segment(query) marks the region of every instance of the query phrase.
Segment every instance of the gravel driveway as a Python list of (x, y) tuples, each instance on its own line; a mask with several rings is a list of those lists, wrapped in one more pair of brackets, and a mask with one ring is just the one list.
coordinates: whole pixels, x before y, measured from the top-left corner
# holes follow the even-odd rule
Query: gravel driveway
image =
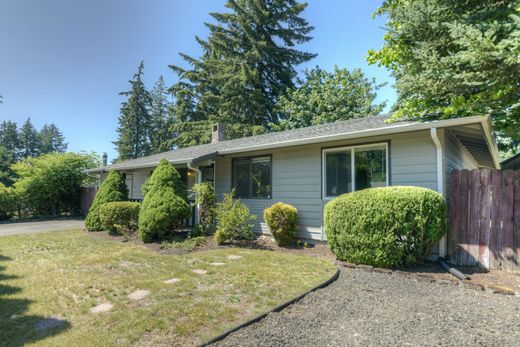
[(423, 346), (442, 345), (520, 345), (520, 298), (480, 291), (451, 284), (435, 283), (422, 279), (416, 279), (397, 274), (370, 272), (364, 270), (343, 268), (338, 280), (327, 287), (307, 295), (304, 299), (278, 313), (271, 314), (261, 321), (236, 332), (219, 342), (219, 346), (358, 346), (419, 345)]
[(84, 223), (82, 219), (62, 219), (60, 220), (38, 221), (30, 222), (14, 223), (10, 223), (0, 224), (0, 236), (5, 236), (21, 234), (29, 234), (42, 232), (63, 230), (72, 229), (80, 229), (84, 228)]

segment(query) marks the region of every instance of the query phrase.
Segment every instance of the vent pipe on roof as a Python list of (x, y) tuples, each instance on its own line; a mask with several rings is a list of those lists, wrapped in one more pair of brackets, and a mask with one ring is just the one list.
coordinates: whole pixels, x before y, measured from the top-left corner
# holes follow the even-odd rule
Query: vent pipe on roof
[(107, 153), (105, 152), (102, 157), (102, 160), (103, 166), (107, 166), (107, 159), (108, 161)]
[(220, 123), (216, 123), (212, 125), (212, 136), (211, 143), (217, 143), (225, 140), (224, 130), (225, 128), (224, 124)]

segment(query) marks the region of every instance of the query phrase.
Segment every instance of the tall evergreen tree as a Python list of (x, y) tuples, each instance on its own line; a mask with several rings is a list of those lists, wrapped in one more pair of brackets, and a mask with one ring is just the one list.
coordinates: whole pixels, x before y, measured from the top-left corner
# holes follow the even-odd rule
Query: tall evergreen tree
[(57, 152), (62, 153), (66, 151), (67, 147), (67, 143), (64, 142), (64, 136), (55, 124), (51, 123), (52, 124), (45, 124), (42, 128), (39, 133), (39, 155), (53, 152)]
[(150, 108), (151, 118), (150, 145), (152, 153), (159, 153), (171, 149), (169, 143), (170, 137), (170, 128), (174, 120), (171, 112), (172, 104), (169, 98), (169, 94), (165, 84), (163, 76), (160, 76), (156, 82), (150, 94), (151, 98), (151, 110)]
[(19, 141), (19, 147), (20, 151), (19, 153), (20, 157), (35, 157), (38, 155), (39, 145), (39, 138), (38, 133), (33, 124), (31, 122), (29, 117), (24, 123), (20, 129), (18, 137)]
[(301, 15), (308, 3), (300, 3), (296, 0), (227, 0), (226, 7), (231, 11), (226, 13), (210, 13), (217, 23), (205, 23), (210, 32), (207, 40), (196, 37), (204, 52), (199, 58), (193, 58), (185, 54), (180, 55), (192, 68), (186, 69), (176, 66), (170, 66), (178, 75), (181, 80), (170, 88), (176, 98), (176, 113), (179, 121), (218, 121), (230, 124), (258, 125), (268, 128), (271, 123), (278, 124), (279, 118), (276, 109), (276, 104), (280, 96), (285, 94), (288, 88), (293, 88), (296, 75), (295, 66), (313, 58), (315, 54), (300, 51), (294, 48), (298, 44), (305, 43), (312, 38), (308, 35), (313, 29)]
[(378, 51), (369, 51), (369, 61), (389, 68), (396, 79), (396, 87), (398, 94), (397, 110), (393, 118), (412, 118), (434, 119), (491, 114), (498, 131), (520, 141), (520, 0), (468, 0), (462, 1), (440, 0), (385, 0), (376, 13), (387, 18), (387, 31), (383, 47)]
[(118, 138), (114, 143), (117, 147), (119, 155), (119, 159), (129, 159), (144, 156), (150, 154), (150, 133), (151, 121), (150, 110), (151, 98), (149, 93), (146, 89), (142, 79), (144, 67), (144, 62), (141, 62), (136, 73), (130, 81), (131, 89), (130, 91), (119, 93), (128, 99), (122, 103), (119, 117)]
[(20, 143), (19, 142), (18, 134), (17, 123), (9, 120), (10, 121), (3, 121), (0, 125), (0, 145), (15, 154), (19, 148)]

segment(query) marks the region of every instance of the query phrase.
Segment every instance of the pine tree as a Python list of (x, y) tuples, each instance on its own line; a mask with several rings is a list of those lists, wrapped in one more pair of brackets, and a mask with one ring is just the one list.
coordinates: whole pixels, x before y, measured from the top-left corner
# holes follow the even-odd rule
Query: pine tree
[(51, 123), (52, 124), (45, 124), (42, 128), (39, 133), (39, 153), (40, 155), (53, 152), (57, 152), (62, 153), (66, 151), (67, 147), (67, 143), (64, 142), (64, 136), (55, 124)]
[(131, 86), (131, 90), (119, 94), (127, 97), (127, 100), (122, 103), (119, 119), (118, 136), (118, 140), (114, 142), (119, 153), (119, 159), (129, 159), (144, 156), (150, 154), (150, 135), (151, 117), (149, 112), (151, 101), (150, 94), (146, 89), (142, 79), (144, 67), (144, 62), (141, 62), (136, 73), (129, 82)]
[(19, 148), (20, 143), (19, 142), (18, 134), (17, 123), (12, 121), (3, 121), (0, 125), (0, 145), (10, 151), (15, 154)]
[(37, 131), (31, 122), (29, 117), (24, 123), (20, 129), (18, 137), (19, 141), (20, 157), (24, 158), (27, 157), (36, 157), (39, 153), (38, 154), (39, 146), (39, 137)]
[(268, 128), (270, 124), (279, 122), (276, 104), (280, 96), (285, 94), (288, 88), (293, 88), (296, 75), (295, 66), (311, 59), (316, 55), (298, 50), (293, 46), (310, 41), (309, 33), (314, 29), (301, 15), (308, 5), (294, 0), (267, 1), (263, 0), (227, 0), (226, 7), (231, 11), (226, 13), (211, 13), (217, 24), (205, 23), (210, 32), (207, 40), (196, 38), (204, 51), (200, 58), (193, 58), (185, 54), (180, 55), (192, 68), (184, 69), (178, 66), (169, 66), (179, 75), (180, 81), (170, 88), (176, 99), (177, 119), (181, 122), (210, 120), (231, 124), (256, 125)]
[(169, 145), (170, 133), (170, 128), (173, 123), (173, 118), (171, 114), (171, 102), (168, 97), (168, 92), (162, 75), (160, 76), (150, 94), (151, 98), (151, 110), (150, 108), (151, 118), (150, 145), (152, 153), (160, 153), (172, 149)]

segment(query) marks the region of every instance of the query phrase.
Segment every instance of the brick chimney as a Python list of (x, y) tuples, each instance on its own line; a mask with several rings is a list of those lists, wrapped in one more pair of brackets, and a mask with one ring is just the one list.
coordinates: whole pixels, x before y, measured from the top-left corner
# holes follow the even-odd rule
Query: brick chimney
[(225, 140), (224, 130), (225, 128), (224, 124), (220, 123), (216, 123), (212, 125), (212, 136), (211, 143), (217, 143)]

